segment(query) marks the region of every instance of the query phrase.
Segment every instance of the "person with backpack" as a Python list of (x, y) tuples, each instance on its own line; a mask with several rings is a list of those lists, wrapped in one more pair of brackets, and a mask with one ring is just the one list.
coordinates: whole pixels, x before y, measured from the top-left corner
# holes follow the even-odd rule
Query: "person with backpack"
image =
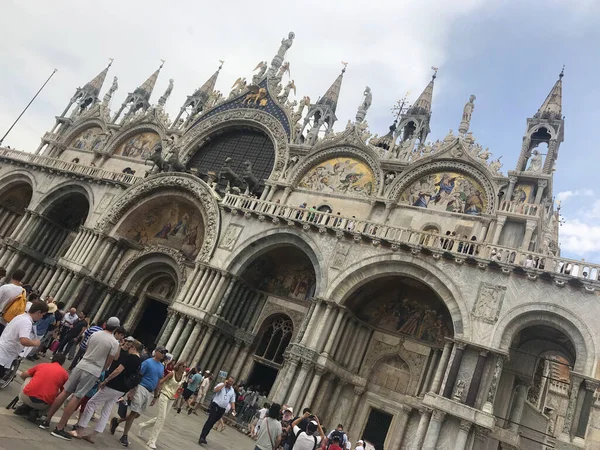
[[(318, 418), (309, 412), (305, 412), (302, 416), (295, 420), (291, 425), (296, 437), (292, 450), (316, 450), (321, 441), (326, 438)], [(306, 427), (306, 431), (302, 431), (298, 425), (303, 420), (308, 420), (308, 423)], [(319, 436), (316, 435), (318, 431)]]
[[(112, 365), (109, 371), (109, 375), (99, 385), (98, 392), (90, 398), (81, 417), (79, 419), (74, 431), (71, 433), (74, 437), (81, 438), (91, 443), (94, 443), (94, 436), (99, 433), (103, 433), (111, 413), (119, 398), (129, 391), (135, 388), (141, 379), (137, 376), (140, 370), (141, 362), (139, 354), (142, 348), (142, 344), (135, 339), (128, 347), (128, 351), (123, 353)], [(96, 423), (93, 431), (88, 434), (81, 434), (81, 430), (85, 429), (89, 423), (95, 411), (101, 405), (103, 405), (100, 418)]]
[(337, 436), (339, 443), (338, 445), (342, 448), (346, 448), (347, 436), (343, 430), (343, 425), (339, 423), (337, 427), (334, 431), (333, 429), (328, 436), (328, 441), (332, 442)]
[[(292, 425), (297, 419), (301, 419), (297, 426), (304, 432), (308, 423), (308, 418), (303, 418), (308, 412), (308, 416), (312, 415), (310, 414), (310, 408), (304, 408), (302, 412), (303, 416), (296, 416), (289, 420), (287, 425), (285, 429), (287, 436), (285, 442), (283, 446), (285, 450), (292, 450), (296, 439), (296, 434), (293, 429)], [(293, 410), (290, 406), (286, 409), (293, 414)], [(284, 410), (284, 417), (286, 413)]]
[(25, 271), (21, 269), (17, 269), (12, 273), (10, 282), (0, 287), (0, 312), (2, 317), (0, 319), (0, 336), (7, 325), (15, 316), (25, 313), (27, 301), (27, 295), (25, 290), (22, 286), (22, 281), (25, 276)]

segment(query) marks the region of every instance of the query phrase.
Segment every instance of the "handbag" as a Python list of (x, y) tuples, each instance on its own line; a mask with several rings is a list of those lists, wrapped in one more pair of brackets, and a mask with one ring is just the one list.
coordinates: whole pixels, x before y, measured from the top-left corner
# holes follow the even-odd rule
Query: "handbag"
[(271, 442), (271, 448), (274, 450), (275, 450), (275, 445), (272, 439), (268, 423), (268, 418), (265, 418), (265, 425), (268, 433), (270, 444)]

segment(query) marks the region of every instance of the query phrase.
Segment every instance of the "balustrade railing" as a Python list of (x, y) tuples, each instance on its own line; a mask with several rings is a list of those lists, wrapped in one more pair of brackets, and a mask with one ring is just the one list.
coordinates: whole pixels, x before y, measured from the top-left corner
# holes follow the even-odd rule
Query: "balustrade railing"
[(503, 200), (505, 201), (500, 202), (499, 211), (504, 212), (515, 214), (523, 215), (527, 216), (538, 217), (541, 207), (540, 205), (525, 203), (521, 202), (511, 201)]
[(447, 252), (459, 258), (473, 257), (488, 260), (499, 264), (519, 266), (528, 269), (532, 269), (564, 275), (585, 280), (598, 281), (600, 273), (600, 265), (507, 247), (497, 245), (472, 239), (465, 239), (452, 235), (445, 235), (373, 222), (331, 213), (317, 211), (230, 194), (226, 194), (222, 203), (229, 208), (267, 217), (275, 218), (293, 223), (327, 229), (356, 236), (363, 236), (379, 242), (384, 241), (394, 244), (419, 246), (443, 253)]
[(110, 171), (95, 167), (64, 161), (57, 159), (5, 148), (0, 148), (0, 157), (25, 162), (30, 164), (81, 175), (108, 181), (131, 185), (141, 181), (143, 178), (128, 174)]

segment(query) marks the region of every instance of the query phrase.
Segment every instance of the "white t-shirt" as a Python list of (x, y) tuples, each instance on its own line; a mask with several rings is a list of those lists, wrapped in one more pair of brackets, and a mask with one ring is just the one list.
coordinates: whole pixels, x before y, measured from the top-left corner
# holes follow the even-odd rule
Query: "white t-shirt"
[(259, 410), (259, 420), (261, 420), (265, 418), (268, 411), (268, 409), (267, 408), (263, 408)]
[(68, 324), (71, 325), (78, 319), (78, 315), (76, 313), (72, 315), (70, 314), (72, 313), (66, 313), (63, 318), (62, 323), (64, 325)]
[(76, 367), (89, 373), (99, 378), (106, 363), (107, 357), (116, 355), (119, 347), (118, 341), (114, 338), (113, 334), (105, 331), (98, 331), (90, 336), (87, 344), (87, 348), (82, 360), (78, 363)]
[[(8, 303), (22, 293), (23, 289), (22, 287), (11, 283), (4, 285), (0, 287), (0, 313)], [(0, 323), (5, 325), (8, 323), (2, 319), (0, 319)]]
[(298, 436), (293, 447), (293, 450), (312, 450), (315, 446), (315, 436), (317, 449), (321, 441), (320, 435), (315, 434), (310, 436), (303, 432), (298, 435), (300, 428), (296, 425), (294, 428), (294, 434)]
[(25, 338), (34, 339), (34, 334), (33, 321), (27, 312), (16, 317), (8, 323), (0, 338), (0, 365), (6, 368), (10, 367), (12, 363), (17, 357), (24, 347), (20, 342), (20, 338)]
[(205, 394), (211, 381), (209, 377), (205, 377), (202, 382), (200, 386), (200, 394), (203, 395)]
[[(230, 404), (235, 401), (235, 392), (233, 388), (234, 387), (228, 388), (224, 386), (220, 391), (215, 394), (212, 401), (217, 404), (221, 408), (227, 408), (228, 404)], [(224, 385), (226, 383), (221, 383), (214, 387), (215, 389), (219, 387)]]

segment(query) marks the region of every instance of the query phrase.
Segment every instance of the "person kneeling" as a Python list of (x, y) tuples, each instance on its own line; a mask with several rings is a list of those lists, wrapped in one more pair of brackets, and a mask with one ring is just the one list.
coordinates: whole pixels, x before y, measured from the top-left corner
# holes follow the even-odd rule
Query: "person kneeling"
[(47, 411), (63, 388), (68, 378), (68, 373), (62, 366), (67, 358), (63, 353), (57, 353), (52, 359), (51, 363), (45, 363), (39, 364), (22, 373), (21, 378), (25, 380), (31, 378), (31, 380), (25, 384), (22, 391), (19, 395), (19, 404), (15, 410), (15, 414), (20, 415), (29, 415), (33, 419)]

